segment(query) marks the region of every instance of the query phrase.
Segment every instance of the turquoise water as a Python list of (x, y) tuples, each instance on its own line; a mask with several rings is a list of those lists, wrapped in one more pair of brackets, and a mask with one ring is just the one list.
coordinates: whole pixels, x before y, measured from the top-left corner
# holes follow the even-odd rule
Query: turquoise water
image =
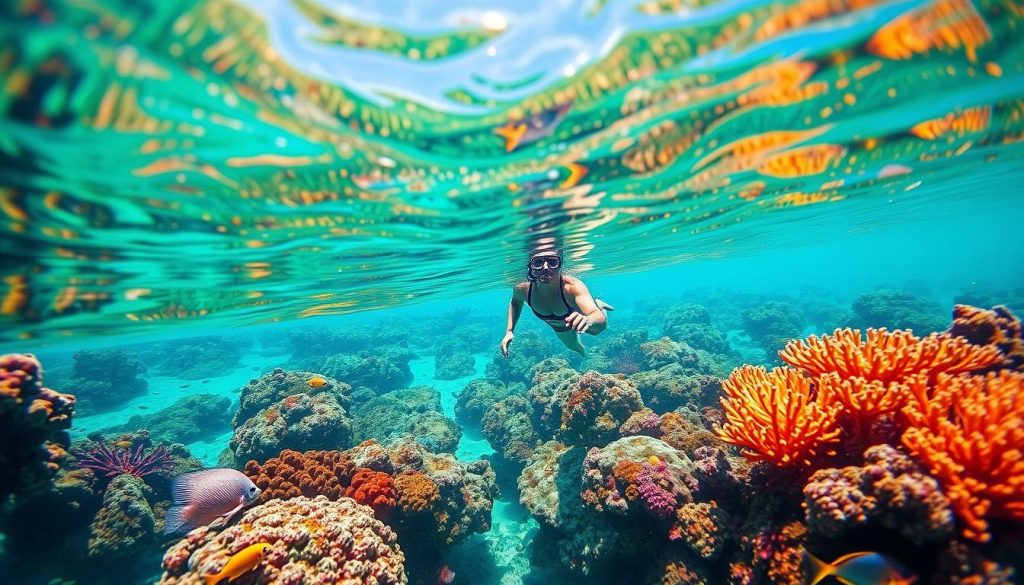
[[(744, 365), (779, 367), (785, 343), (847, 327), (956, 334), (955, 304), (1024, 313), (1024, 263), (1017, 234), (1024, 216), (1024, 51), (1021, 8), (1012, 2), (827, 0), (788, 2), (641, 1), (396, 3), (216, 0), (203, 2), (11, 2), (0, 8), (0, 352), (36, 355), (46, 386), (77, 397), (71, 421), (44, 420), (12, 367), (0, 367), (0, 464), (12, 471), (0, 485), (0, 581), (16, 583), (197, 583), (256, 535), (279, 548), (235, 583), (315, 583), (341, 579), (330, 564), (367, 560), (296, 516), (287, 530), (334, 552), (334, 560), (259, 526), (276, 488), (261, 470), (288, 450), (331, 452), (392, 487), (395, 501), (344, 514), (397, 537), (370, 561), (403, 557), (389, 582), (439, 584), (445, 566), (460, 584), (617, 583), (804, 583), (803, 551), (831, 560), (853, 552), (884, 553), (887, 570), (912, 573), (923, 583), (1020, 582), (1024, 469), (1010, 461), (1024, 439), (1019, 322), (1000, 321), (1005, 340), (985, 339), (1005, 361), (964, 370), (976, 380), (987, 371), (1005, 371), (1002, 405), (967, 443), (1007, 457), (1002, 478), (1018, 478), (992, 505), (981, 530), (958, 494), (959, 480), (903, 434), (912, 411), (885, 413), (864, 431), (893, 450), (879, 456), (837, 416), (838, 439), (795, 469), (722, 437), (727, 381)], [(585, 357), (569, 350), (525, 307), (507, 359), (498, 353), (514, 284), (525, 282), (529, 250), (554, 245), (593, 295), (613, 305), (606, 331), (584, 337)], [(266, 496), (223, 529), (223, 543), (161, 536), (173, 475), (227, 466), (252, 476)], [(84, 454), (99, 446), (174, 454), (170, 469), (113, 475), (83, 469)], [(364, 439), (391, 449), (387, 458), (366, 456)], [(334, 467), (344, 492), (355, 480), (351, 468)], [(863, 480), (874, 460), (891, 483)], [(926, 395), (938, 405), (942, 382), (932, 377)], [(886, 389), (905, 397), (909, 377)], [(355, 525), (335, 518), (332, 529), (353, 532)], [(814, 377), (812, 401), (826, 393)]]

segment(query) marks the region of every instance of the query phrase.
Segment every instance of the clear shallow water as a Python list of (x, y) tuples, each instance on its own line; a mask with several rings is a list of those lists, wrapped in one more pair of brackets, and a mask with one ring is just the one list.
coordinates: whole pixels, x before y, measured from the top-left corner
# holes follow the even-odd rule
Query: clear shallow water
[(933, 3), (539, 3), (516, 8), (458, 3), (439, 9), (411, 2), (394, 11), (356, 4), (202, 2), (11, 4), (5, 7), (2, 111), (4, 292), (2, 319), (5, 341), (138, 332), (175, 325), (243, 325), (401, 305), (512, 281), (525, 250), (548, 237), (560, 242), (581, 272), (609, 274), (830, 240), (845, 232), (959, 216), (977, 206), (1003, 206), (1019, 214), (1022, 53), (1018, 13), (999, 2), (948, 1)]
[[(616, 308), (607, 333), (584, 340), (594, 356), (634, 328), (660, 338), (673, 311), (690, 302), (707, 306), (736, 363), (773, 364), (773, 355), (743, 316), (768, 302), (784, 302), (801, 316), (790, 337), (829, 332), (833, 326), (906, 326), (907, 315), (894, 309), (873, 323), (855, 311), (857, 301), (883, 288), (915, 295), (920, 321), (945, 328), (953, 303), (970, 298), (1024, 312), (1024, 264), (1017, 237), (1024, 210), (1021, 138), (1024, 133), (1024, 55), (1019, 7), (1005, 2), (617, 2), (429, 3), (297, 2), (18, 2), (0, 7), (0, 348), (39, 355), (50, 387), (71, 392), (76, 352), (120, 348), (147, 359), (146, 390), (107, 408), (93, 405), (84, 391), (69, 435), (77, 442), (202, 392), (231, 400), (223, 419), (235, 414), (245, 382), (279, 367), (299, 371), (320, 355), (315, 335), (306, 345), (286, 345), (296, 331), (391, 336), (412, 349), (409, 386), (426, 384), (439, 391), (441, 414), (453, 420), (457, 394), (494, 364), (512, 283), (521, 279), (527, 249), (554, 241), (565, 250), (569, 268)], [(489, 529), (433, 557), (405, 541), (414, 583), (429, 583), (442, 562), (457, 570), (457, 583), (621, 582), (648, 559), (639, 554), (598, 575), (566, 574), (551, 558), (561, 541), (537, 540), (541, 525), (520, 503), (516, 477), (478, 430), (463, 427), (454, 454), (461, 462), (487, 458), (502, 474)], [(221, 334), (238, 354), (196, 379), (158, 368), (177, 342)], [(68, 561), (54, 573), (86, 584), (110, 577), (83, 556), (96, 500), (86, 519), (66, 514)], [(437, 348), (470, 335), (460, 325), (487, 331), (472, 351), (473, 371), (449, 381), (434, 377)], [(557, 355), (586, 370), (528, 311), (520, 321), (513, 353), (528, 353), (532, 343), (551, 343), (534, 361)], [(203, 466), (217, 465), (234, 433), (225, 419), (218, 429), (184, 445)], [(121, 582), (153, 582), (164, 546), (143, 549)], [(828, 542), (837, 556), (865, 543)]]

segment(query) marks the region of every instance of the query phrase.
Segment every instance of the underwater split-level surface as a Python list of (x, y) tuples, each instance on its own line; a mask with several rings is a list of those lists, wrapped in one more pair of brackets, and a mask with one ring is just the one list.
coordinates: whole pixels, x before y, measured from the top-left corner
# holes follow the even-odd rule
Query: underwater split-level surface
[[(354, 583), (451, 585), (804, 583), (833, 570), (821, 583), (1018, 583), (1024, 570), (1024, 268), (1019, 229), (1024, 219), (1024, 8), (1012, 0), (572, 1), (481, 2), (16, 0), (0, 10), (0, 584)], [(536, 248), (560, 250), (571, 286), (566, 310), (580, 309), (574, 277), (613, 308), (574, 353), (525, 306), (507, 356), (500, 354), (514, 284), (527, 282), (527, 256)]]

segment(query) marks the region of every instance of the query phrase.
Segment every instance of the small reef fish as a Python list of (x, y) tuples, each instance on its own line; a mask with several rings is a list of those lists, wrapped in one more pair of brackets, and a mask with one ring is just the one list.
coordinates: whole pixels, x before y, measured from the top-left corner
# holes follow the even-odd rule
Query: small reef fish
[(261, 491), (247, 476), (233, 469), (219, 468), (179, 475), (172, 482), (173, 505), (166, 513), (164, 534), (187, 533), (193, 529), (207, 524), (220, 517), (229, 518), (246, 506), (254, 502), (259, 496)]
[(453, 571), (445, 563), (438, 572), (438, 577), (437, 581), (439, 585), (450, 585), (454, 580), (455, 576), (455, 572)]
[(567, 101), (533, 115), (521, 121), (511, 121), (506, 124), (495, 129), (494, 132), (505, 139), (505, 152), (511, 152), (520, 146), (535, 142), (551, 134), (555, 128), (565, 117), (573, 102)]
[(231, 556), (225, 565), (218, 573), (205, 575), (205, 585), (214, 585), (227, 577), (231, 582), (240, 576), (256, 568), (262, 561), (272, 545), (265, 542), (261, 542), (249, 546)]
[(313, 376), (306, 381), (307, 385), (313, 388), (319, 389), (326, 385), (327, 381), (323, 377), (317, 376)]
[(846, 585), (909, 585), (918, 580), (903, 565), (894, 559), (872, 552), (856, 552), (841, 556), (830, 564), (805, 551), (805, 561), (808, 567), (809, 585), (815, 585), (830, 575)]

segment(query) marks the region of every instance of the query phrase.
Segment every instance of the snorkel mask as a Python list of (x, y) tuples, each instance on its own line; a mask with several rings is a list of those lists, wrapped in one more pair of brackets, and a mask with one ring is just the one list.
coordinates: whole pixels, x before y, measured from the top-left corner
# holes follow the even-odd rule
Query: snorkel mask
[(528, 273), (527, 277), (531, 281), (536, 281), (541, 280), (542, 275), (552, 276), (562, 267), (562, 256), (558, 251), (552, 250), (546, 250), (531, 255), (527, 263)]

